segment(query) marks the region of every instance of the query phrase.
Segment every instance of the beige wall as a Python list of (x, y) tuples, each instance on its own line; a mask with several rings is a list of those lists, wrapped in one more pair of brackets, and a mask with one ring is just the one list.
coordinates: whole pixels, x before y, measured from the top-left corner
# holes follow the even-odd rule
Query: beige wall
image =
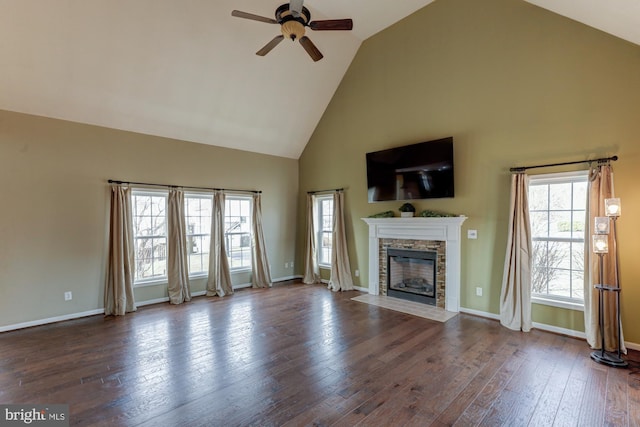
[[(640, 344), (640, 326), (633, 319), (633, 313), (640, 309), (640, 264), (636, 260), (640, 247), (640, 203), (638, 185), (640, 152), (638, 108), (640, 97), (640, 47), (518, 0), (439, 0), (364, 42), (300, 159), (300, 192), (345, 186), (350, 255), (353, 270), (361, 270), (356, 282), (367, 287), (367, 225), (359, 218), (387, 210), (397, 210), (401, 203), (367, 203), (365, 152), (450, 136), (454, 137), (456, 198), (415, 202), (417, 209), (440, 210), (468, 216), (463, 229), (478, 229), (478, 240), (463, 240), (461, 303), (463, 307), (498, 314), (508, 215), (510, 167), (618, 155), (621, 159), (614, 164), (617, 195), (622, 198), (624, 216), (619, 220), (625, 339)], [(585, 328), (581, 312), (534, 305), (534, 321), (579, 331)], [(299, 197), (298, 245), (302, 249), (304, 224), (304, 199)], [(483, 297), (474, 296), (476, 285), (485, 288)], [(543, 172), (567, 170), (555, 168)]]
[[(294, 271), (284, 269), (284, 263), (294, 259), (296, 207), (297, 194), (298, 162), (294, 160), (149, 136), (56, 120), (0, 111), (0, 198), (2, 206), (0, 210), (0, 327), (103, 308), (104, 273), (107, 245), (108, 179), (222, 188), (262, 190), (265, 239), (274, 279), (291, 276)], [(166, 285), (137, 288), (136, 299), (142, 301), (166, 297)], [(204, 290), (204, 279), (192, 282), (192, 291)], [(233, 277), (236, 284), (249, 282), (248, 274)], [(73, 291), (73, 301), (65, 302), (63, 296), (64, 291)]]

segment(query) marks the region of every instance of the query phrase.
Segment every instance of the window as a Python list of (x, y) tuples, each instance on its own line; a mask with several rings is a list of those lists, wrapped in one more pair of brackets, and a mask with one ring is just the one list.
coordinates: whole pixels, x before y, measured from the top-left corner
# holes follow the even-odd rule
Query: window
[(332, 239), (333, 229), (333, 196), (317, 196), (316, 199), (317, 219), (316, 224), (316, 239), (318, 262), (319, 265), (330, 266), (331, 262)]
[(245, 269), (251, 267), (251, 252), (252, 236), (251, 215), (252, 199), (247, 197), (233, 196), (227, 196), (225, 203), (225, 226), (226, 248), (230, 269)]
[(167, 202), (167, 194), (162, 192), (138, 191), (132, 191), (132, 208), (133, 230), (135, 265), (135, 273), (134, 282), (138, 283), (162, 279), (166, 279), (167, 275), (166, 265), (167, 261), (167, 222), (166, 218)]
[(533, 247), (532, 268), (532, 293), (534, 297), (563, 302), (583, 304), (586, 208), (587, 202), (587, 172), (568, 173), (531, 176), (529, 184), (529, 205)]
[(208, 195), (196, 194), (185, 194), (185, 216), (187, 247), (188, 265), (189, 275), (202, 275), (208, 272), (212, 213), (212, 197)]

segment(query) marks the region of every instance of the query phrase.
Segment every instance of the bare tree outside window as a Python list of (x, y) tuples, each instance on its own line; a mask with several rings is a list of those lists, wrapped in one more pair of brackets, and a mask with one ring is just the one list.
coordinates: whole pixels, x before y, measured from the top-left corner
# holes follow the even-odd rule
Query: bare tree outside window
[(585, 174), (578, 175), (550, 174), (550, 175), (531, 176), (529, 188), (529, 205), (533, 245), (532, 264), (532, 294), (547, 297), (574, 300), (583, 300), (584, 272), (584, 247), (587, 183)]
[(135, 254), (135, 277), (136, 282), (166, 277), (167, 244), (166, 207), (167, 199), (166, 195), (160, 193), (156, 194), (139, 192), (133, 192), (132, 197), (133, 231)]

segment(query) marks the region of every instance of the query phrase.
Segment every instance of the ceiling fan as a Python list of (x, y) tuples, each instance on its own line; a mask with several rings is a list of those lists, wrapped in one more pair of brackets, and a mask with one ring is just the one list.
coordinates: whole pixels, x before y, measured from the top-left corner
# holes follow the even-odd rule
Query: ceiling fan
[(242, 18), (273, 24), (280, 24), (282, 34), (277, 36), (258, 51), (255, 55), (264, 56), (280, 43), (286, 37), (293, 41), (298, 40), (309, 55), (314, 61), (318, 61), (323, 58), (322, 54), (309, 38), (305, 34), (305, 27), (309, 27), (312, 30), (318, 31), (337, 30), (352, 30), (353, 24), (352, 19), (345, 19), (310, 21), (311, 15), (308, 9), (302, 5), (304, 0), (291, 0), (291, 1), (278, 7), (275, 12), (275, 19), (265, 17), (249, 13), (236, 10), (232, 10), (232, 16)]

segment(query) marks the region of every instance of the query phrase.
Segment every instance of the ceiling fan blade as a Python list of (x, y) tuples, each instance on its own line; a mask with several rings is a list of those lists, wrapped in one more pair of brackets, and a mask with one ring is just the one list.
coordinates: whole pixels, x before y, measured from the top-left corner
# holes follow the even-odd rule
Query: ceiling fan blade
[(257, 52), (256, 51), (256, 55), (260, 56), (264, 56), (268, 53), (274, 48), (284, 39), (284, 35), (278, 35)]
[(303, 5), (303, 0), (290, 0), (289, 7), (289, 9), (291, 13), (294, 17), (299, 17), (302, 11)]
[(274, 19), (261, 16), (249, 13), (236, 10), (233, 10), (231, 14), (235, 17), (243, 18), (272, 24), (277, 24), (278, 22)]
[(325, 20), (313, 21), (308, 24), (309, 28), (313, 30), (319, 31), (328, 30), (352, 30), (353, 26), (353, 22), (352, 19), (338, 19), (334, 20)]
[(307, 36), (303, 36), (303, 37), (299, 39), (300, 44), (301, 44), (312, 59), (316, 62), (323, 58), (322, 54), (313, 43)]

